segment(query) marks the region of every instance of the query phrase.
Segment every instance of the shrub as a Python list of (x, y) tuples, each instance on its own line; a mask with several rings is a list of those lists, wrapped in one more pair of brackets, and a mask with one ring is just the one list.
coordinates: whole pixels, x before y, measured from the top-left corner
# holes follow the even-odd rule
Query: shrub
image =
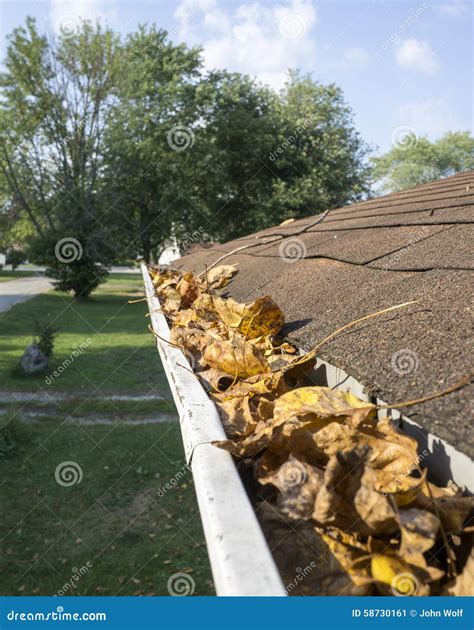
[(34, 341), (38, 347), (48, 359), (52, 355), (54, 347), (54, 343), (57, 331), (51, 324), (41, 325), (36, 322), (36, 336)]

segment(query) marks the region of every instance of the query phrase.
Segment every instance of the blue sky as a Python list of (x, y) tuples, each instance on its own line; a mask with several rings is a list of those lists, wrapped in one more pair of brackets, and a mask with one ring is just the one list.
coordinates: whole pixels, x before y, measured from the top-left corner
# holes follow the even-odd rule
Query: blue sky
[(247, 73), (276, 88), (282, 87), (287, 67), (303, 69), (322, 82), (334, 82), (342, 87), (347, 101), (354, 112), (356, 126), (365, 140), (382, 151), (387, 150), (407, 129), (434, 140), (448, 130), (472, 130), (473, 80), (472, 55), (472, 3), (463, 0), (415, 1), (389, 0), (180, 0), (0, 0), (1, 16), (2, 57), (5, 50), (5, 36), (28, 15), (35, 16), (41, 28), (56, 30), (61, 24), (72, 29), (80, 17), (99, 18), (121, 32), (133, 30), (138, 23), (153, 22), (169, 31), (174, 40), (202, 46), (207, 68), (218, 67)]

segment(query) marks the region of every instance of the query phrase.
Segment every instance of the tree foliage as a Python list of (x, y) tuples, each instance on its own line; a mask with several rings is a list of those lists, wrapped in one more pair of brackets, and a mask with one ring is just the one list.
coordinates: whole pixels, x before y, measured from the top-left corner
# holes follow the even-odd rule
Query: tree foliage
[(385, 154), (373, 159), (374, 167), (374, 178), (380, 182), (383, 189), (387, 192), (393, 192), (433, 181), (456, 173), (474, 169), (474, 139), (469, 132), (448, 132), (432, 143), (425, 137), (416, 138), (415, 134), (410, 134)]
[[(367, 148), (355, 130), (351, 112), (338, 86), (321, 84), (295, 72), (280, 94), (244, 75), (224, 71), (204, 72), (200, 49), (172, 43), (165, 31), (153, 26), (142, 26), (125, 38), (85, 21), (77, 32), (48, 37), (39, 33), (34, 20), (28, 19), (24, 27), (15, 29), (9, 39), (4, 70), (0, 77), (0, 193), (4, 199), (2, 218), (11, 239), (14, 225), (29, 225), (31, 231), (16, 231), (17, 239), (23, 233), (33, 260), (47, 265), (60, 290), (73, 290), (76, 296), (86, 296), (105, 277), (107, 267), (114, 261), (142, 255), (146, 260), (157, 259), (164, 246), (172, 240), (188, 241), (191, 233), (207, 234), (211, 239), (226, 240), (272, 225), (286, 218), (307, 216), (358, 199), (368, 191), (370, 175), (366, 160)], [(58, 255), (58, 244), (67, 243), (67, 256)]]
[[(37, 262), (49, 265), (53, 277), (60, 275), (60, 288), (84, 296), (90, 292), (84, 278), (90, 279), (91, 288), (95, 286), (94, 269), (97, 265), (98, 276), (103, 277), (104, 267), (112, 261), (111, 250), (107, 245), (111, 235), (106, 208), (99, 192), (103, 158), (103, 136), (114, 102), (114, 95), (121, 71), (119, 42), (112, 31), (84, 22), (80, 31), (72, 37), (64, 32), (56, 40), (39, 35), (34, 20), (28, 19), (25, 27), (15, 29), (9, 39), (4, 71), (0, 77), (2, 93), (0, 164), (10, 197), (7, 209), (28, 218), (35, 230), (32, 251)], [(55, 256), (55, 244), (62, 239), (73, 237), (81, 244), (82, 254), (69, 266)]]

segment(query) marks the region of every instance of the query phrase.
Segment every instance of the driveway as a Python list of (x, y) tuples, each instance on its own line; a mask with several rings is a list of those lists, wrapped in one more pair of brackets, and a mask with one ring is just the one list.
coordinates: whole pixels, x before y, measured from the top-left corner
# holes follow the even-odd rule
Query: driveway
[(29, 299), (52, 288), (51, 281), (41, 275), (36, 277), (30, 277), (20, 278), (5, 282), (0, 283), (0, 313), (6, 312), (10, 308), (16, 304)]

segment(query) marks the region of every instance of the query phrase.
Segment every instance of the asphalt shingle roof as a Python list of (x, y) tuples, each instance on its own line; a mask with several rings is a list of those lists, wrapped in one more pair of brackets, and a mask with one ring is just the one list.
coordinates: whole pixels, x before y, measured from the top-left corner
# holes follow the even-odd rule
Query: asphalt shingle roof
[[(305, 256), (296, 262), (286, 262), (281, 255), (282, 242), (260, 245), (233, 255), (225, 260), (226, 264), (239, 263), (239, 272), (226, 288), (230, 296), (240, 301), (248, 301), (269, 293), (283, 310), (287, 322), (285, 334), (307, 349), (341, 326), (357, 318), (392, 305), (416, 299), (420, 304), (363, 323), (339, 335), (321, 350), (320, 357), (340, 367), (364, 384), (371, 393), (390, 403), (425, 396), (450, 386), (469, 374), (472, 368), (472, 316), (474, 209), (474, 175), (473, 171), (375, 199), (332, 210), (323, 221), (295, 237), (304, 244)], [(458, 392), (408, 409), (406, 415), (473, 458), (474, 452), (472, 395), (474, 386), (469, 385)], [(201, 271), (225, 253), (256, 241), (256, 236), (280, 233), (288, 237), (283, 242), (289, 247), (291, 236), (315, 221), (314, 216), (185, 256), (174, 263), (179, 268)], [(393, 366), (393, 355), (407, 350), (415, 360), (416, 368), (405, 374), (396, 373)]]

